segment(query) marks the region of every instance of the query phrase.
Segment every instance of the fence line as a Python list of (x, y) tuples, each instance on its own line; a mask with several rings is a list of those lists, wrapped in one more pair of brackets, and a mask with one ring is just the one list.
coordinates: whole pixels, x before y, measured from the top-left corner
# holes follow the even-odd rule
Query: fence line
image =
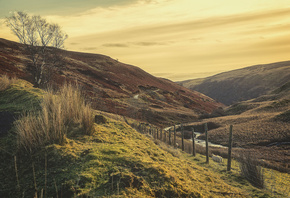
[[(192, 128), (191, 135), (193, 142), (189, 142), (184, 140), (184, 129), (182, 125), (179, 126), (179, 135), (177, 135), (178, 131), (177, 125), (175, 125), (167, 131), (163, 129), (155, 127), (147, 123), (141, 123), (137, 124), (133, 123), (131, 126), (139, 132), (143, 134), (149, 134), (154, 138), (174, 147), (174, 148), (183, 150), (188, 153), (194, 156), (196, 152), (205, 155), (209, 157), (211, 151), (199, 145), (195, 144), (194, 132), (194, 128)], [(271, 196), (279, 196), (281, 193), (285, 196), (290, 197), (290, 193), (287, 186), (283, 187), (280, 187), (279, 193), (277, 190), (276, 181), (280, 179), (278, 173), (270, 166), (266, 166), (268, 165), (262, 162), (264, 161), (260, 161), (254, 156), (251, 158), (255, 159), (255, 163), (258, 163), (254, 166), (260, 169), (265, 185), (265, 188), (270, 192)], [(231, 170), (232, 160), (231, 162), (232, 156), (232, 140), (233, 142), (232, 135), (233, 131), (232, 130), (233, 126), (231, 125), (230, 127), (228, 152), (224, 154), (228, 157), (226, 169), (227, 171)], [(237, 162), (241, 168), (242, 161), (238, 159), (238, 161), (234, 161), (234, 165), (237, 166)], [(249, 179), (250, 182), (254, 183), (259, 176), (254, 177)], [(168, 131), (173, 128), (173, 143), (171, 138), (172, 131)], [(155, 131), (152, 135), (150, 128)], [(249, 172), (253, 177), (252, 170), (251, 169)], [(264, 173), (267, 167), (267, 174)], [(207, 131), (207, 126), (205, 126), (205, 131)], [(263, 165), (263, 167), (260, 166)]]

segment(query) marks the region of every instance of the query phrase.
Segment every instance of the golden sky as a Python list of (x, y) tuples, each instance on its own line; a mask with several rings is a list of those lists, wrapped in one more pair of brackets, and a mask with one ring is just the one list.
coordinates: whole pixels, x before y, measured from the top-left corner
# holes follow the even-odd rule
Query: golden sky
[(174, 81), (203, 77), (222, 72), (252, 65), (282, 61), (290, 59), (290, 0), (284, 0), (159, 0), (113, 0), (99, 1), (85, 0), (81, 1), (73, 0), (53, 0), (48, 2), (43, 0), (29, 0), (25, 1), (15, 0), (6, 1), (0, 0), (0, 37), (17, 41), (3, 22), (5, 16), (9, 16), (9, 11), (22, 10), (32, 14), (39, 14), (50, 21), (60, 24), (69, 36), (66, 42), (66, 49), (76, 51), (104, 54), (125, 63), (135, 65), (156, 76), (170, 79)]

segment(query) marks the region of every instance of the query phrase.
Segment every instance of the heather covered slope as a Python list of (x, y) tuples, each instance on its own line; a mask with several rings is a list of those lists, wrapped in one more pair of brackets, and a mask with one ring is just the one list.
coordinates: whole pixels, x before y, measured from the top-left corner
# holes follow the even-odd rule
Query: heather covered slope
[[(217, 144), (226, 145), (228, 144), (228, 126), (233, 124), (234, 138), (234, 147), (241, 147), (254, 152), (258, 158), (262, 159), (272, 166), (285, 171), (290, 171), (289, 163), (290, 165), (290, 84), (287, 83), (270, 93), (253, 99), (237, 103), (226, 108), (224, 113), (226, 116), (212, 118), (208, 118), (201, 121), (189, 124), (198, 127), (205, 123), (211, 123), (216, 127), (209, 130), (209, 141)], [(200, 138), (205, 138), (203, 134)]]
[[(51, 78), (51, 82), (58, 86), (66, 81), (70, 82), (77, 81), (89, 97), (94, 108), (99, 110), (133, 117), (145, 121), (160, 125), (165, 125), (173, 122), (184, 122), (196, 119), (200, 114), (212, 112), (215, 109), (223, 105), (204, 95), (198, 92), (187, 89), (168, 80), (154, 77), (137, 67), (125, 64), (104, 55), (82, 53), (66, 51), (59, 51), (63, 58), (62, 66), (54, 70)], [(32, 77), (31, 73), (26, 66), (29, 62), (22, 45), (14, 42), (8, 41), (4, 39), (0, 39), (0, 74), (6, 74), (10, 76), (16, 76), (32, 82)]]
[(262, 65), (252, 66), (240, 69), (222, 73), (202, 79), (197, 79), (180, 82), (180, 84), (184, 86), (193, 90), (198, 91), (219, 101), (227, 105), (230, 105), (236, 102), (252, 99), (269, 93), (290, 81), (290, 61), (286, 61), (284, 62), (280, 62)]

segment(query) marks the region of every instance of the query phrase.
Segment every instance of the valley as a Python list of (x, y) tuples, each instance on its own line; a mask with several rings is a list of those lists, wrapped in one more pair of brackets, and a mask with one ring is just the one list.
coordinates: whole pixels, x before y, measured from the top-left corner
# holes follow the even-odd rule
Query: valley
[[(228, 131), (229, 125), (233, 125), (234, 137), (233, 136), (234, 142), (233, 147), (242, 148), (249, 151), (269, 167), (278, 169), (289, 172), (290, 156), (290, 125), (289, 121), (290, 99), (290, 94), (289, 77), (287, 82), (283, 76), (289, 75), (288, 70), (290, 66), (286, 66), (288, 62), (274, 64), (250, 67), (246, 70), (256, 70), (260, 67), (264, 69), (266, 74), (260, 73), (261, 76), (265, 76), (270, 71), (274, 68), (277, 70), (285, 70), (277, 80), (277, 83), (280, 79), (284, 83), (280, 86), (268, 86), (268, 80), (263, 85), (259, 85), (265, 90), (269, 90), (267, 93), (250, 99), (249, 100), (237, 102), (225, 108), (223, 112), (219, 112), (220, 114), (214, 113), (210, 115), (203, 116), (203, 118), (200, 122), (187, 123), (186, 126), (200, 129), (204, 123), (212, 123), (215, 127), (209, 130), (209, 141), (218, 144), (225, 146), (228, 144)], [(244, 69), (231, 72), (228, 73), (232, 75), (231, 78), (235, 78), (234, 74), (242, 71)], [(218, 154), (226, 156), (226, 150), (222, 154), (218, 149), (214, 148)], [(214, 75), (212, 79), (215, 79), (225, 74)], [(224, 87), (221, 86), (217, 91), (223, 92)], [(204, 134), (199, 137), (204, 140)], [(278, 75), (278, 73), (273, 73), (270, 75)], [(263, 78), (259, 79), (262, 83)], [(239, 150), (240, 149), (236, 149), (238, 154)], [(236, 86), (234, 83), (232, 87)]]
[[(53, 196), (58, 197), (194, 197), (283, 197), (290, 196), (286, 188), (289, 184), (290, 158), (290, 130), (289, 113), (290, 109), (289, 62), (284, 62), (252, 67), (193, 81), (186, 81), (178, 84), (166, 79), (155, 77), (137, 67), (123, 63), (104, 55), (75, 52), (63, 50), (58, 52), (61, 57), (61, 66), (53, 69), (48, 87), (33, 87), (33, 74), (29, 67), (30, 61), (21, 44), (0, 38), (0, 141), (1, 167), (0, 196), (9, 197)], [(255, 187), (241, 175), (241, 160), (244, 153), (249, 153), (265, 171), (265, 188)], [(226, 172), (226, 160), (220, 163), (211, 159), (209, 164), (205, 163), (204, 130), (204, 123), (207, 123), (210, 155), (218, 155), (226, 159), (228, 154), (229, 125), (233, 125), (233, 167), (230, 172)], [(172, 125), (176, 125), (178, 149), (169, 138), (169, 130), (173, 130)], [(192, 128), (196, 133), (196, 157), (192, 156), (192, 147), (191, 132)], [(181, 123), (184, 127), (186, 139), (184, 152), (180, 150), (181, 140)], [(28, 123), (41, 123), (32, 134)], [(77, 87), (63, 96), (65, 88)], [(59, 138), (49, 137), (52, 132)], [(71, 114), (74, 110), (80, 111), (75, 115)], [(158, 134), (158, 130), (162, 131), (163, 137)], [(67, 106), (72, 110), (61, 109)], [(22, 135), (19, 131), (25, 133), (27, 137)], [(59, 135), (60, 130), (65, 134)], [(214, 95), (207, 94), (206, 90)]]

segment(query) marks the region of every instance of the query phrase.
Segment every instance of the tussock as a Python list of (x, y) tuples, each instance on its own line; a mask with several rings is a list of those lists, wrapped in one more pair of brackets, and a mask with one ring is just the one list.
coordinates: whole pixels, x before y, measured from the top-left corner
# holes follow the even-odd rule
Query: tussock
[(261, 166), (258, 166), (258, 161), (257, 161), (255, 156), (250, 154), (251, 153), (243, 153), (240, 158), (240, 169), (242, 176), (243, 176), (254, 186), (263, 189), (264, 187), (264, 178), (263, 171)]
[(90, 107), (86, 105), (86, 106), (83, 107), (82, 112), (81, 121), (84, 131), (85, 134), (87, 135), (91, 135), (93, 134), (93, 130), (94, 120), (92, 111)]
[(10, 87), (10, 85), (16, 82), (16, 78), (10, 78), (6, 75), (2, 75), (1, 77), (0, 75), (0, 91), (3, 91)]
[(68, 84), (66, 84), (54, 95), (52, 90), (48, 90), (44, 96), (41, 105), (41, 110), (37, 111), (35, 110), (29, 113), (23, 114), (20, 120), (17, 121), (16, 125), (16, 129), (18, 137), (18, 144), (20, 148), (24, 148), (27, 150), (32, 150), (40, 147), (47, 144), (52, 143), (62, 144), (68, 132), (74, 124), (80, 125), (85, 135), (91, 135), (93, 131), (93, 125), (94, 123), (92, 110), (89, 105), (85, 103), (78, 88)]

